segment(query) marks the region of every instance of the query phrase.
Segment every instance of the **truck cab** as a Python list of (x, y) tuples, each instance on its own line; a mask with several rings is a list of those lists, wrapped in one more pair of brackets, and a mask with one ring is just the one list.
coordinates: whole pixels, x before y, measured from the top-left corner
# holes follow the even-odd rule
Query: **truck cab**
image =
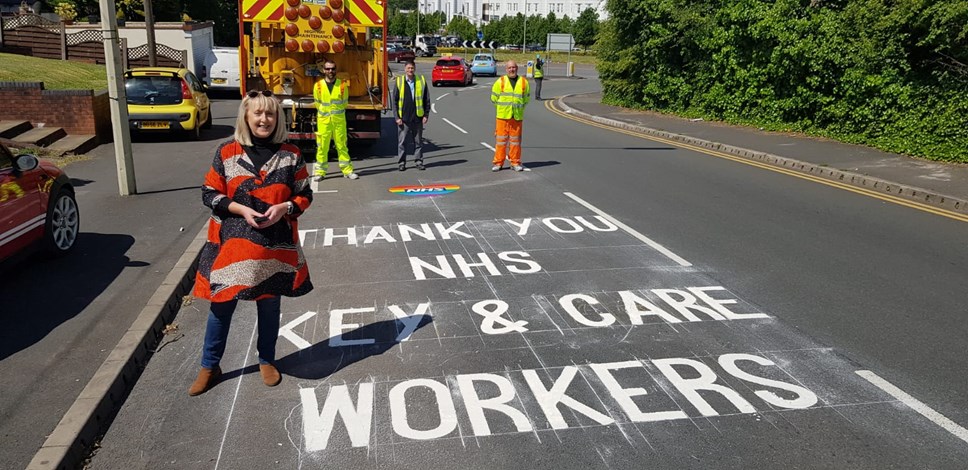
[(437, 38), (432, 35), (425, 35), (419, 34), (415, 36), (413, 43), (413, 48), (416, 55), (424, 57), (434, 57), (437, 53), (437, 45), (438, 43)]

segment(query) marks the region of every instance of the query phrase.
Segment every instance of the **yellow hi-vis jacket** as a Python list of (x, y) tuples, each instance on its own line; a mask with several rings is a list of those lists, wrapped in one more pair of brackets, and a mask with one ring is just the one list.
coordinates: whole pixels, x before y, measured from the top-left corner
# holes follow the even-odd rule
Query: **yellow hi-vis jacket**
[(496, 108), (496, 114), (498, 119), (514, 119), (519, 121), (523, 121), (524, 110), (530, 99), (530, 87), (525, 77), (518, 76), (516, 86), (512, 88), (510, 83), (510, 79), (505, 75), (495, 82), (492, 87), (491, 100), (494, 104)]
[[(415, 75), (414, 85), (414, 101), (416, 109), (416, 116), (421, 119), (424, 115), (424, 110), (423, 95), (425, 84), (425, 78), (421, 75)], [(398, 92), (397, 114), (397, 118), (402, 118), (405, 94), (404, 86), (408, 86), (405, 82), (405, 76), (401, 75), (396, 77), (396, 84)]]
[(331, 94), (325, 80), (319, 80), (314, 87), (313, 95), (317, 112), (317, 124), (319, 128), (332, 122), (345, 124), (345, 112), (347, 107), (349, 95), (347, 87), (340, 79), (336, 79)]

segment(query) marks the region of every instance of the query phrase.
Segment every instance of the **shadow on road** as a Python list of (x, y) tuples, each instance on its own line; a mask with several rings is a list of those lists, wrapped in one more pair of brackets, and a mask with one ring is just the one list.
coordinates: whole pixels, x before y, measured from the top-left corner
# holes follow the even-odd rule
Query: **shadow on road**
[[(75, 317), (103, 293), (126, 267), (145, 267), (150, 263), (130, 260), (125, 254), (134, 244), (134, 238), (128, 235), (88, 233), (78, 234), (76, 249), (65, 258), (47, 259), (40, 255), (32, 256), (5, 270), (0, 282), (0, 298), (3, 306), (0, 310), (0, 324), (4, 325), (0, 330), (0, 361), (35, 344), (61, 325)], [(54, 278), (62, 281), (53, 282)]]
[[(276, 365), (282, 374), (302, 379), (320, 380), (356, 362), (385, 353), (399, 343), (396, 339), (405, 328), (404, 324), (397, 320), (388, 320), (371, 324), (346, 332), (340, 337), (332, 337), (322, 342), (317, 343), (308, 348), (286, 356), (277, 360)], [(244, 368), (226, 372), (222, 376), (222, 381), (258, 371), (258, 365), (251, 365)], [(372, 344), (345, 346), (335, 346), (330, 344), (356, 340), (369, 340), (373, 340)], [(418, 330), (431, 323), (434, 319), (429, 315), (423, 315), (413, 329)]]
[(74, 178), (70, 178), (70, 182), (72, 186), (76, 188), (84, 186), (94, 182), (93, 180), (83, 179)]
[(561, 163), (557, 161), (524, 161), (523, 163), (525, 167), (534, 169), (535, 168), (539, 168), (549, 166), (558, 165)]

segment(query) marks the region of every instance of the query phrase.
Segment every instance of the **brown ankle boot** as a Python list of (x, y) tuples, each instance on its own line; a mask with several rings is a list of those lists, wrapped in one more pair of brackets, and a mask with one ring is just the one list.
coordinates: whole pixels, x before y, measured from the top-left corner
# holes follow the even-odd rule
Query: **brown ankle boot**
[(278, 385), (281, 381), (281, 374), (274, 365), (270, 364), (260, 364), (260, 371), (264, 384), (270, 387)]
[(221, 374), (221, 369), (217, 366), (211, 369), (207, 368), (201, 368), (196, 379), (189, 389), (187, 393), (191, 396), (196, 396), (205, 392), (217, 382)]

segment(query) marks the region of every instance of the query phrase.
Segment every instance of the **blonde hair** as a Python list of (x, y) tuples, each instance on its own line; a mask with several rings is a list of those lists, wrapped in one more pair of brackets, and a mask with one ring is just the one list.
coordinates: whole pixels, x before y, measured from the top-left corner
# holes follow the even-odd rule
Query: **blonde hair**
[(237, 142), (244, 146), (249, 146), (253, 145), (251, 131), (246, 119), (248, 109), (262, 110), (274, 114), (276, 117), (275, 129), (271, 137), (271, 143), (284, 143), (288, 138), (288, 133), (285, 123), (285, 118), (282, 114), (282, 106), (278, 99), (273, 96), (266, 96), (260, 93), (254, 97), (244, 96), (240, 104), (235, 128), (234, 137)]

